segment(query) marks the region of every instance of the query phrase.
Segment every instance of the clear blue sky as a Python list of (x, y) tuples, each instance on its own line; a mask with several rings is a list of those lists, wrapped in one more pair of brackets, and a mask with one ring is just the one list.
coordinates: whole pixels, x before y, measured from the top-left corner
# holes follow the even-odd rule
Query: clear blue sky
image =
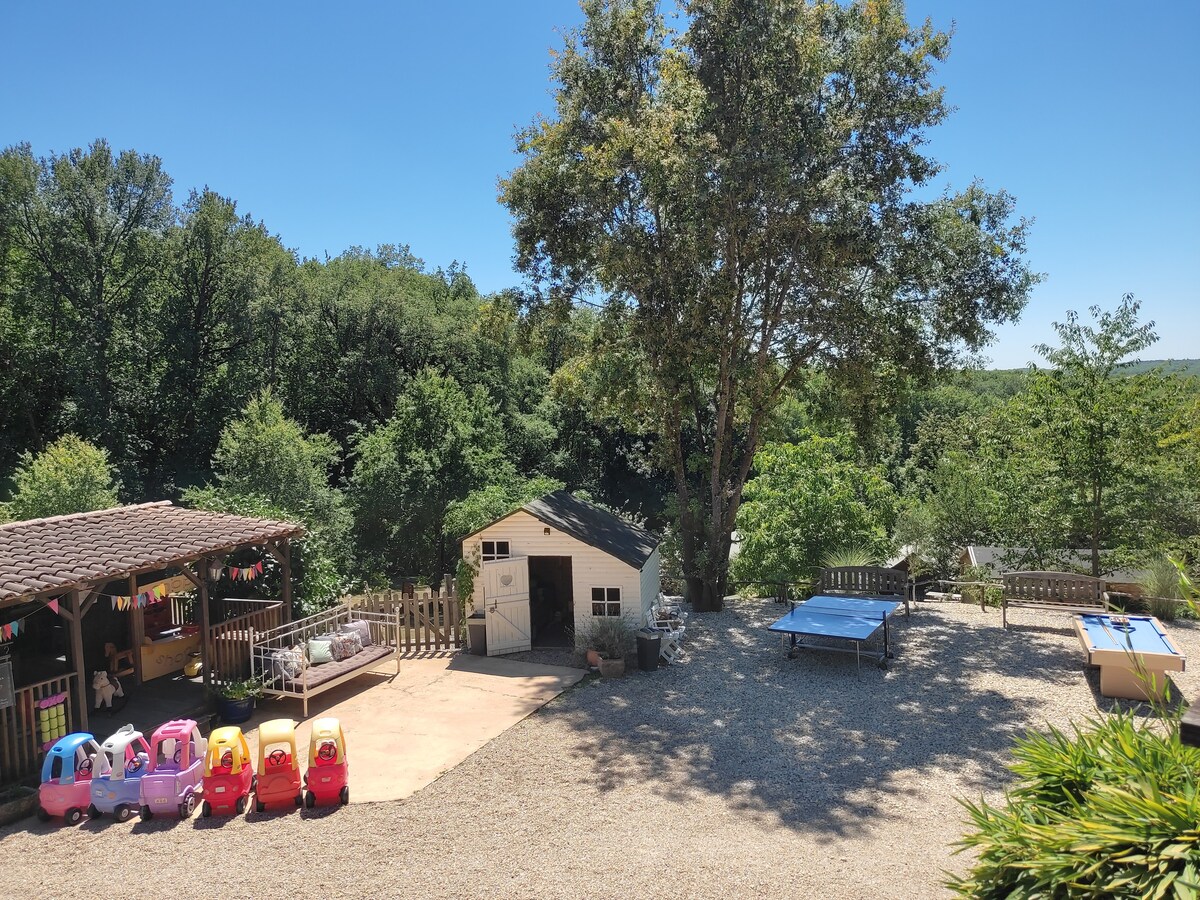
[[(6, 63), (0, 90), (0, 145), (29, 141), (36, 153), (61, 152), (105, 136), (114, 147), (159, 155), (174, 179), (177, 200), (204, 184), (230, 197), (303, 256), (335, 255), (353, 244), (406, 243), (433, 268), (459, 259), (485, 292), (516, 284), (507, 214), (496, 203), (496, 179), (514, 166), (512, 133), (539, 112), (549, 112), (548, 51), (581, 16), (574, 0), (341, 3), (49, 3), (15, 0), (0, 18), (0, 52)], [(988, 354), (998, 366), (1020, 366), (1034, 358), (1031, 345), (1052, 338), (1050, 323), (1069, 308), (1114, 305), (1125, 290), (1135, 292), (1163, 338), (1147, 357), (1200, 357), (1200, 60), (1193, 41), (1200, 32), (1200, 3), (1146, 7), (1114, 2), (1012, 0), (1004, 3), (909, 0), (909, 16), (957, 28), (951, 56), (939, 75), (957, 112), (932, 135), (931, 148), (955, 186), (976, 177), (1016, 195), (1021, 213), (1037, 219), (1029, 246), (1032, 264), (1047, 275), (1019, 325), (1005, 328)]]

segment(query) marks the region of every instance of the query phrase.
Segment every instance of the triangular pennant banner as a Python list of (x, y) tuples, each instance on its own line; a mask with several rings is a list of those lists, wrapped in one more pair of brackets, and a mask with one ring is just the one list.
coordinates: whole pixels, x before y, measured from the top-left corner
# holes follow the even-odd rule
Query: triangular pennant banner
[(11, 632), (14, 637), (18, 635), (20, 626), (21, 620), (17, 620), (11, 623)]
[(4, 624), (2, 630), (3, 639), (7, 640), (12, 637), (12, 628), (11, 624)]
[(59, 613), (59, 599), (52, 599), (47, 604), (50, 610), (57, 614)]

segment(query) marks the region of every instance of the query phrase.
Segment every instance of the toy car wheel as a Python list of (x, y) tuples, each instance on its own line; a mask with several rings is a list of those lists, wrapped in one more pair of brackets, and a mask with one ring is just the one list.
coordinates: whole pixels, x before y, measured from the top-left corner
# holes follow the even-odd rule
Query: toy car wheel
[(264, 812), (266, 807), (262, 801), (256, 801), (256, 811), (260, 813)]
[(125, 804), (119, 804), (114, 811), (114, 817), (117, 822), (123, 823), (129, 820), (132, 815), (132, 811), (131, 807)]
[(181, 819), (187, 819), (193, 814), (196, 804), (195, 793), (188, 793), (183, 801), (179, 805), (179, 814)]
[(142, 805), (140, 811), (140, 819), (143, 821), (150, 821), (153, 817), (153, 813), (148, 805)]
[(343, 786), (339, 794), (339, 799), (341, 804), (344, 805), (348, 804), (349, 800), (349, 791), (348, 786)]
[(295, 798), (295, 803), (297, 807), (302, 807), (304, 803), (304, 796), (302, 792), (298, 792)]
[(83, 819), (83, 810), (77, 807), (72, 807), (67, 809), (64, 815), (64, 820), (67, 825), (76, 825)]
[(96, 819), (101, 817), (101, 814), (97, 807), (93, 804), (90, 804), (87, 810), (87, 814), (90, 819)]
[(316, 799), (314, 794), (311, 790), (305, 793), (305, 806), (308, 808), (314, 808)]
[(244, 813), (247, 805), (247, 799), (245, 795), (238, 797), (235, 808), (236, 814), (240, 815)]
[(210, 805), (207, 801), (203, 801), (201, 805), (201, 813), (202, 817), (207, 818), (212, 816), (212, 810)]
[(49, 822), (52, 818), (51, 814), (46, 811), (46, 810), (39, 806), (37, 810), (37, 816), (39, 820), (43, 822)]

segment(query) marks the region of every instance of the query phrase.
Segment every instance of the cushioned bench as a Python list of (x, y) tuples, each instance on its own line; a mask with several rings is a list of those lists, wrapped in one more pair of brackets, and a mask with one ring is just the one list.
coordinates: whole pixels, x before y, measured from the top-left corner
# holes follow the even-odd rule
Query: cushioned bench
[[(303, 716), (307, 719), (309, 698), (370, 670), (384, 660), (394, 658), (399, 673), (398, 614), (365, 610), (345, 604), (271, 630), (257, 633), (251, 645), (251, 675), (262, 682), (265, 695), (297, 698), (302, 701)], [(302, 652), (306, 652), (309, 641), (342, 631), (350, 623), (365, 623), (371, 643), (347, 658), (304, 667), (302, 672), (290, 674), (286, 670), (300, 661)]]

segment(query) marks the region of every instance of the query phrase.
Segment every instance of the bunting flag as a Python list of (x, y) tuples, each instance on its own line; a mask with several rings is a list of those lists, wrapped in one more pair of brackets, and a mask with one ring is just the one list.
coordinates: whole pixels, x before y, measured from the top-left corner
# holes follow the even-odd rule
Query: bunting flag
[(221, 577), (227, 576), (234, 581), (252, 581), (263, 575), (264, 569), (264, 563), (260, 561), (252, 565), (246, 566), (236, 566), (224, 567), (221, 571)]
[(59, 613), (59, 599), (52, 599), (47, 604), (48, 608), (52, 610), (55, 614)]
[(2, 635), (4, 640), (11, 639), (13, 635), (12, 624), (11, 623), (7, 624), (4, 624), (2, 628)]
[(110, 596), (113, 609), (123, 610), (133, 608), (144, 608), (151, 604), (157, 603), (169, 595), (166, 586), (160, 583), (156, 585), (151, 589), (132, 596)]

